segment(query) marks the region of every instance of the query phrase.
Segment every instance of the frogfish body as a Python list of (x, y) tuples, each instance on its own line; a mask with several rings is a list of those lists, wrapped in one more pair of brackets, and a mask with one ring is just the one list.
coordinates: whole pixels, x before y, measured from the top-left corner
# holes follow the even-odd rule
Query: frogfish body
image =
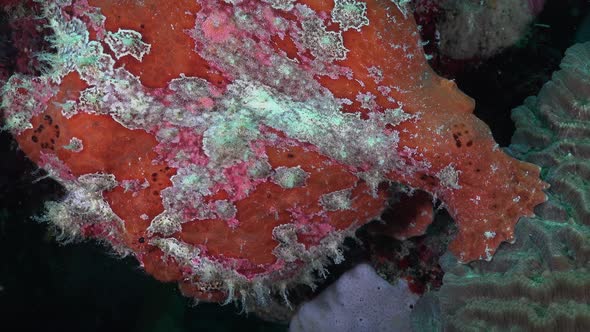
[(545, 200), (538, 167), (508, 157), (494, 141), (487, 126), (473, 115), (474, 102), (450, 81), (440, 77), (428, 66), (414, 19), (402, 1), (368, 0), (274, 0), (178, 1), (52, 0), (38, 4), (39, 13), (51, 29), (52, 51), (38, 55), (49, 65), (40, 76), (13, 74), (2, 91), (6, 127), (15, 135), (22, 151), (68, 190), (65, 199), (47, 205), (47, 218), (69, 237), (97, 238), (111, 245), (118, 253), (134, 255), (146, 271), (161, 281), (178, 281), (185, 294), (210, 301), (263, 300), (271, 293), (284, 294), (293, 285), (312, 282), (312, 271), (322, 270), (329, 260), (342, 261), (341, 241), (367, 222), (378, 217), (386, 205), (388, 184), (395, 182), (429, 193), (443, 202), (460, 229), (449, 248), (462, 262), (491, 258), (501, 241), (512, 241), (514, 225), (521, 216), (531, 215), (534, 206)]

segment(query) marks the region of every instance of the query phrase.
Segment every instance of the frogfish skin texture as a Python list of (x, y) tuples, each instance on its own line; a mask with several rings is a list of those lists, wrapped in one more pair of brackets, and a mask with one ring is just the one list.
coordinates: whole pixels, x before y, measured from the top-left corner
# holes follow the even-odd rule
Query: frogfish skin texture
[(13, 74), (2, 91), (7, 127), (15, 136), (22, 150), (69, 191), (63, 201), (48, 203), (46, 217), (68, 237), (96, 238), (110, 244), (118, 253), (134, 255), (146, 271), (161, 281), (178, 281), (185, 294), (210, 301), (255, 300), (263, 304), (271, 293), (285, 295), (290, 286), (312, 282), (312, 271), (321, 271), (328, 260), (342, 261), (341, 242), (363, 224), (379, 216), (386, 204), (388, 184), (396, 182), (425, 191), (443, 202), (460, 229), (449, 248), (463, 262), (491, 258), (501, 241), (512, 241), (514, 225), (520, 217), (532, 215), (532, 207), (545, 200), (538, 167), (511, 158), (498, 147), (485, 124), (472, 114), (474, 104), (453, 82), (437, 76), (427, 64), (414, 19), (402, 1), (368, 0), (305, 1), (283, 0), (242, 1), (148, 0), (52, 0), (37, 4), (39, 14), (51, 29), (52, 51), (38, 55), (48, 65), (40, 76)]

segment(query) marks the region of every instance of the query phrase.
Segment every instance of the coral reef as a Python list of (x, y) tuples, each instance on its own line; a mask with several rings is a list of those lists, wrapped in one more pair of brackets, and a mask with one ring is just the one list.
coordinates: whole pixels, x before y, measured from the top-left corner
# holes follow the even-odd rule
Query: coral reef
[(440, 291), (429, 294), (420, 300), (414, 313), (414, 330), (444, 331), (559, 331), (586, 331), (590, 329), (590, 201), (590, 140), (590, 114), (588, 103), (590, 96), (590, 43), (574, 45), (567, 51), (560, 70), (554, 74), (552, 80), (544, 86), (537, 96), (528, 98), (524, 105), (515, 109), (512, 114), (517, 127), (509, 152), (519, 158), (542, 166), (542, 178), (552, 186), (547, 190), (549, 199), (535, 209), (536, 216), (521, 219), (516, 227), (516, 243), (502, 245), (491, 262), (474, 262), (468, 265), (458, 264), (453, 257), (447, 256), (442, 264), (446, 274)]
[(20, 72), (10, 77), (1, 90), (6, 129), (15, 135), (23, 151), (69, 192), (63, 201), (47, 203), (46, 219), (60, 230), (64, 239), (95, 238), (110, 245), (117, 254), (135, 256), (147, 272), (159, 280), (179, 282), (184, 293), (203, 300), (261, 306), (277, 299), (288, 304), (287, 291), (296, 284), (314, 284), (314, 271), (321, 275), (328, 261), (342, 262), (342, 239), (381, 213), (387, 201), (386, 189), (390, 182), (400, 182), (440, 199), (458, 225), (458, 234), (449, 248), (463, 262), (490, 258), (500, 243), (513, 240), (513, 226), (521, 216), (531, 216), (533, 207), (546, 199), (538, 167), (512, 158), (499, 149), (485, 124), (472, 115), (473, 101), (459, 91), (453, 82), (437, 76), (426, 63), (414, 20), (402, 1), (337, 1), (333, 4), (325, 1), (158, 1), (126, 2), (99, 0), (39, 1), (40, 17), (48, 22), (50, 48), (34, 55), (46, 65), (38, 76)]

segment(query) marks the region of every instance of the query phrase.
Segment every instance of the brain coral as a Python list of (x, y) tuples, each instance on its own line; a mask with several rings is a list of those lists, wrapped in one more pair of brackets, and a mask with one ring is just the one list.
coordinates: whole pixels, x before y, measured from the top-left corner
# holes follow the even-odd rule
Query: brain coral
[(34, 4), (50, 30), (48, 51), (36, 54), (46, 65), (40, 75), (14, 74), (1, 89), (5, 123), (27, 155), (69, 191), (63, 201), (48, 203), (46, 217), (68, 237), (96, 238), (111, 245), (117, 253), (134, 255), (148, 273), (163, 281), (178, 281), (184, 293), (204, 300), (266, 303), (271, 293), (284, 296), (291, 285), (312, 282), (312, 271), (322, 271), (329, 258), (338, 263), (343, 259), (340, 248), (343, 238), (381, 213), (386, 201), (386, 188), (393, 181), (422, 190), (441, 200), (460, 227), (451, 249), (462, 262), (491, 258), (500, 242), (513, 240), (513, 227), (519, 217), (532, 215), (533, 206), (545, 200), (538, 167), (509, 157), (494, 142), (487, 126), (473, 115), (473, 102), (451, 82), (436, 75), (426, 63), (414, 20), (401, 1), (356, 0), (164, 1), (54, 0)]
[(491, 262), (474, 262), (468, 265), (457, 264), (450, 259), (446, 264), (443, 285), (439, 292), (429, 295), (422, 299), (414, 313), (415, 331), (586, 331), (590, 330), (590, 203), (590, 107), (590, 43), (574, 45), (567, 51), (560, 70), (554, 74), (552, 80), (543, 87), (538, 96), (528, 98), (523, 106), (517, 108), (511, 113), (517, 128), (510, 149), (516, 157), (541, 165), (543, 179), (551, 184), (548, 201), (538, 206), (535, 217), (521, 219), (516, 227), (516, 243), (502, 245)]

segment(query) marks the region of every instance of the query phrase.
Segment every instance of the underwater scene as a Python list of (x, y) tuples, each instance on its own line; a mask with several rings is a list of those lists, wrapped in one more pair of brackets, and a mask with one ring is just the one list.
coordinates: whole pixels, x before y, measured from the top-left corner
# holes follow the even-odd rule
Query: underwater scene
[(0, 0), (0, 327), (1, 331), (284, 332), (488, 332), (590, 332), (590, 1), (575, 0)]

